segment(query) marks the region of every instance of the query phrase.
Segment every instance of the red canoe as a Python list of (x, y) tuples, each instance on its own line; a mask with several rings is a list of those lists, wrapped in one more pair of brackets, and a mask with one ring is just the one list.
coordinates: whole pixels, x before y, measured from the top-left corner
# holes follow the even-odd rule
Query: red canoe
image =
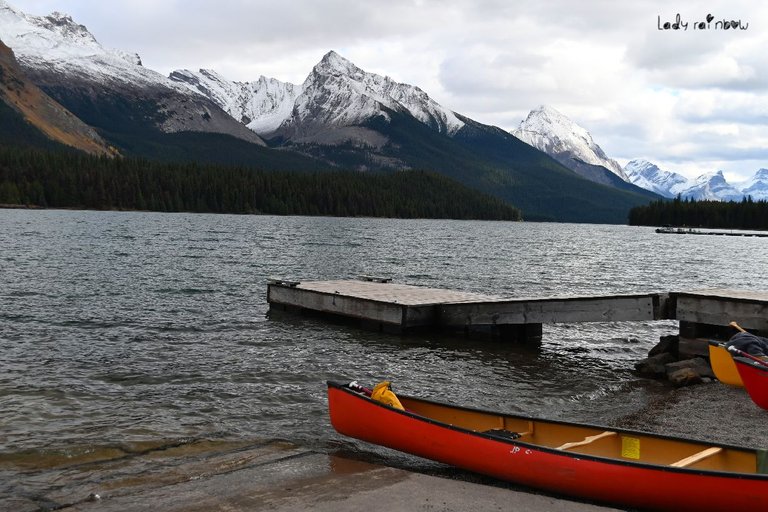
[(618, 429), (508, 415), (456, 406), (401, 395), (397, 395), (405, 410), (399, 410), (374, 400), (340, 383), (328, 382), (328, 398), (331, 423), (338, 433), (504, 480), (557, 493), (628, 507), (657, 510), (748, 511), (768, 510), (768, 465), (765, 451)]
[(753, 402), (764, 409), (768, 409), (768, 366), (764, 363), (760, 363), (744, 357), (737, 356), (733, 358), (744, 386)]

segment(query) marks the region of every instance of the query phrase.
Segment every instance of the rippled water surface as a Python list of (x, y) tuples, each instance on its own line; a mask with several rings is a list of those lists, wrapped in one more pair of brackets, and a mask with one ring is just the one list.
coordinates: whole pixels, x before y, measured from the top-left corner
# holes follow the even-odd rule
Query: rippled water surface
[(327, 419), (324, 382), (328, 379), (392, 380), (397, 390), (490, 409), (601, 423), (640, 407), (649, 395), (665, 389), (632, 376), (630, 369), (663, 334), (676, 332), (674, 322), (545, 326), (542, 349), (434, 335), (404, 337), (368, 332), (311, 318), (267, 314), (266, 285), (269, 276), (301, 280), (351, 278), (364, 273), (390, 277), (402, 283), (512, 296), (533, 296), (671, 291), (717, 287), (768, 290), (766, 239), (656, 234), (653, 229), (619, 226), (488, 222), (55, 211), (0, 210), (0, 462), (90, 450), (94, 447), (189, 438), (232, 439), (283, 438), (321, 451), (340, 440)]

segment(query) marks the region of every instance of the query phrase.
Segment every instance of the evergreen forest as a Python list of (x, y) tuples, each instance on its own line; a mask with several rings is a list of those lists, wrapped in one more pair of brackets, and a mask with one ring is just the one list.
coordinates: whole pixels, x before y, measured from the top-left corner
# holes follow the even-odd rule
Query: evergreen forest
[(254, 214), (385, 217), (398, 218), (437, 218), (503, 220), (521, 220), (520, 210), (498, 199), (470, 189), (445, 176), (418, 170), (390, 172), (319, 171), (303, 172), (264, 171), (240, 166), (155, 161), (138, 157), (124, 158), (97, 157), (74, 151), (57, 151), (12, 147), (0, 148), (0, 205), (53, 208)]
[(629, 225), (664, 226), (678, 226), (708, 228), (755, 230), (768, 230), (768, 201), (755, 201), (748, 197), (739, 202), (711, 201), (701, 201), (678, 198), (671, 200), (661, 200), (652, 202), (646, 206), (639, 206), (631, 209), (629, 215)]

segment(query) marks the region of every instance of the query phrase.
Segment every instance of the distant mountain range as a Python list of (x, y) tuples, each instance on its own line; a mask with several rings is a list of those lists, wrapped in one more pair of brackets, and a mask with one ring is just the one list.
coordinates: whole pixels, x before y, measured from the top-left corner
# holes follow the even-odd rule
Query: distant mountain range
[(699, 200), (738, 201), (749, 195), (755, 200), (768, 200), (768, 170), (761, 169), (750, 179), (744, 182), (729, 184), (721, 171), (704, 174), (692, 180), (680, 174), (663, 170), (647, 160), (638, 159), (630, 161), (623, 169), (617, 161), (609, 158), (595, 141), (587, 130), (550, 106), (540, 106), (532, 111), (513, 133), (518, 138), (547, 153), (575, 172), (595, 182), (609, 184), (616, 187), (629, 183), (664, 197), (673, 198), (679, 196)]
[(632, 182), (640, 187), (645, 188), (665, 197), (672, 198), (678, 196), (698, 200), (733, 201), (739, 201), (746, 197), (750, 197), (754, 200), (768, 200), (768, 169), (759, 169), (753, 177), (743, 182), (729, 184), (721, 171), (703, 174), (692, 180), (674, 172), (662, 170), (657, 166), (645, 160), (631, 160), (625, 167), (625, 171)]
[[(91, 128), (112, 150), (127, 156), (138, 155), (156, 159), (240, 164), (266, 170), (273, 169), (304, 171), (337, 168), (382, 172), (410, 169), (431, 170), (517, 206), (528, 220), (625, 223), (629, 209), (659, 196), (629, 182), (586, 133), (570, 161), (564, 155), (563, 144), (552, 143), (543, 151), (499, 128), (486, 125), (443, 107), (420, 88), (364, 71), (334, 52), (328, 52), (300, 84), (291, 84), (263, 76), (252, 82), (231, 82), (212, 70), (177, 70), (167, 77), (144, 67), (138, 54), (103, 48), (86, 28), (61, 12), (45, 16), (30, 16), (0, 0), (0, 37), (15, 53), (20, 69), (32, 84)], [(560, 130), (576, 130), (545, 107), (530, 116), (529, 132), (548, 119)], [(556, 141), (539, 133), (539, 140)]]

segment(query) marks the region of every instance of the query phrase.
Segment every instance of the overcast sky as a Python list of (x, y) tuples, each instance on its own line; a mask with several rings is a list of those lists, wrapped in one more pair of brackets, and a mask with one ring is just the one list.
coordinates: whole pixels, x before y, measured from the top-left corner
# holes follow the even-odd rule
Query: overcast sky
[[(43, 15), (58, 9), (86, 26), (104, 46), (139, 53), (145, 66), (166, 74), (177, 68), (212, 68), (230, 79), (248, 81), (263, 75), (300, 84), (323, 55), (331, 48), (367, 71), (387, 75), (398, 81), (419, 86), (444, 106), (482, 122), (513, 130), (534, 106), (550, 104), (589, 130), (607, 154), (623, 163), (641, 157), (689, 177), (722, 169), (730, 182), (743, 179), (768, 166), (768, 2), (732, 0), (703, 2), (689, 1), (544, 0), (534, 1), (496, 0), (397, 0), (379, 1), (357, 0), (8, 0), (14, 6), (30, 14)], [(716, 28), (716, 21), (740, 20), (747, 30)], [(678, 13), (688, 29), (660, 30), (665, 22), (675, 23)], [(712, 14), (712, 21), (702, 29), (694, 26)]]

